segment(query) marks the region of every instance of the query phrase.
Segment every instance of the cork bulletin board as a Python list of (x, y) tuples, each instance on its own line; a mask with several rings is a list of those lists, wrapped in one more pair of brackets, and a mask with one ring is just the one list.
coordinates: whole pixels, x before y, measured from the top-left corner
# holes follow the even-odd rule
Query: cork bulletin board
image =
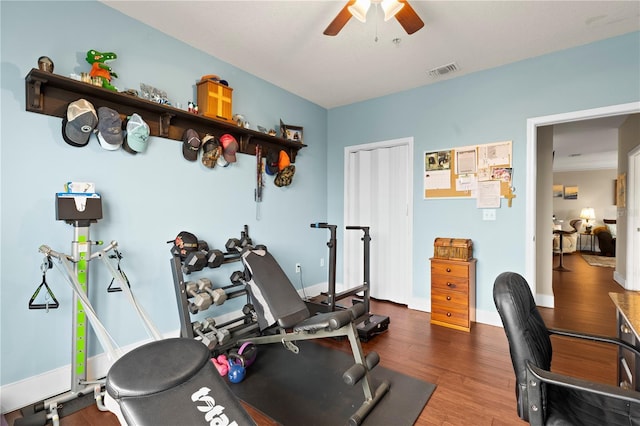
[(480, 145), (461, 147), (437, 151), (425, 151), (424, 156), (424, 198), (475, 198), (482, 195), (488, 187), (497, 192), (499, 186), (499, 197), (503, 198), (512, 194), (512, 179), (513, 175), (512, 160), (512, 140)]

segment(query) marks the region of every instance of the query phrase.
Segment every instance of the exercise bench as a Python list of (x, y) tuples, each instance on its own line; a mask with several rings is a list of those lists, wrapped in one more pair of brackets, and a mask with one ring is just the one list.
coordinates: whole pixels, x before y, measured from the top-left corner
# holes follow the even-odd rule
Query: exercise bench
[(280, 343), (294, 353), (299, 353), (299, 348), (295, 345), (295, 341), (335, 337), (348, 337), (355, 363), (343, 375), (343, 380), (349, 385), (354, 385), (361, 381), (365, 398), (363, 403), (348, 420), (350, 425), (359, 425), (374, 408), (390, 388), (389, 381), (384, 381), (374, 389), (370, 372), (379, 362), (380, 358), (375, 351), (364, 356), (357, 330), (355, 320), (365, 314), (365, 306), (361, 303), (355, 304), (348, 309), (311, 315), (307, 307), (286, 275), (272, 255), (264, 249), (248, 249), (240, 256), (245, 267), (245, 280), (250, 298), (256, 312), (261, 335), (239, 341), (249, 341), (257, 345), (261, 344)]

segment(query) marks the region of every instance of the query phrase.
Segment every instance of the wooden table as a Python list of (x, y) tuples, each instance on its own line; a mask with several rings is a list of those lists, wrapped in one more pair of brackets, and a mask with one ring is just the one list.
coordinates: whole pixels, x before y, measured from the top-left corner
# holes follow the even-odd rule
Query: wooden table
[(572, 232), (561, 230), (553, 230), (553, 233), (559, 236), (559, 264), (558, 266), (554, 268), (554, 270), (564, 272), (571, 271), (571, 270), (563, 266), (563, 236), (566, 235), (571, 234)]

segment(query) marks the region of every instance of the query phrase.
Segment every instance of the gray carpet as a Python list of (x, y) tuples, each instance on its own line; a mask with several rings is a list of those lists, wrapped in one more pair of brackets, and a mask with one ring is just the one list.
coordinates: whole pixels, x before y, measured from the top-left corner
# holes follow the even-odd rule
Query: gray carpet
[[(351, 355), (307, 341), (297, 343), (301, 352), (297, 355), (287, 350), (280, 344), (260, 345), (256, 362), (247, 369), (247, 376), (244, 381), (238, 384), (230, 384), (231, 388), (239, 398), (263, 412), (284, 426), (313, 425), (344, 425), (364, 400), (361, 382), (351, 387), (342, 382), (342, 374), (354, 361)], [(375, 387), (384, 379), (390, 381), (390, 390), (364, 421), (363, 426), (413, 425), (435, 389), (436, 385), (378, 366), (371, 372)]]

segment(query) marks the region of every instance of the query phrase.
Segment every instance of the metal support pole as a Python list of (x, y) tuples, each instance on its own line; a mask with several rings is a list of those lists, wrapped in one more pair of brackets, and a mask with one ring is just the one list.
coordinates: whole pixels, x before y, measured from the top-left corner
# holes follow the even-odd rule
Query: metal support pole
[[(72, 352), (71, 357), (72, 375), (71, 392), (75, 393), (80, 392), (86, 387), (87, 375), (87, 335), (88, 329), (87, 318), (83, 306), (78, 297), (74, 291), (72, 301), (73, 307), (72, 336)], [(74, 270), (75, 275), (84, 293), (88, 295), (89, 262), (91, 254), (91, 242), (89, 238), (89, 226), (81, 226), (81, 222), (77, 221), (74, 224), (74, 238), (72, 244), (72, 258), (75, 265)]]

